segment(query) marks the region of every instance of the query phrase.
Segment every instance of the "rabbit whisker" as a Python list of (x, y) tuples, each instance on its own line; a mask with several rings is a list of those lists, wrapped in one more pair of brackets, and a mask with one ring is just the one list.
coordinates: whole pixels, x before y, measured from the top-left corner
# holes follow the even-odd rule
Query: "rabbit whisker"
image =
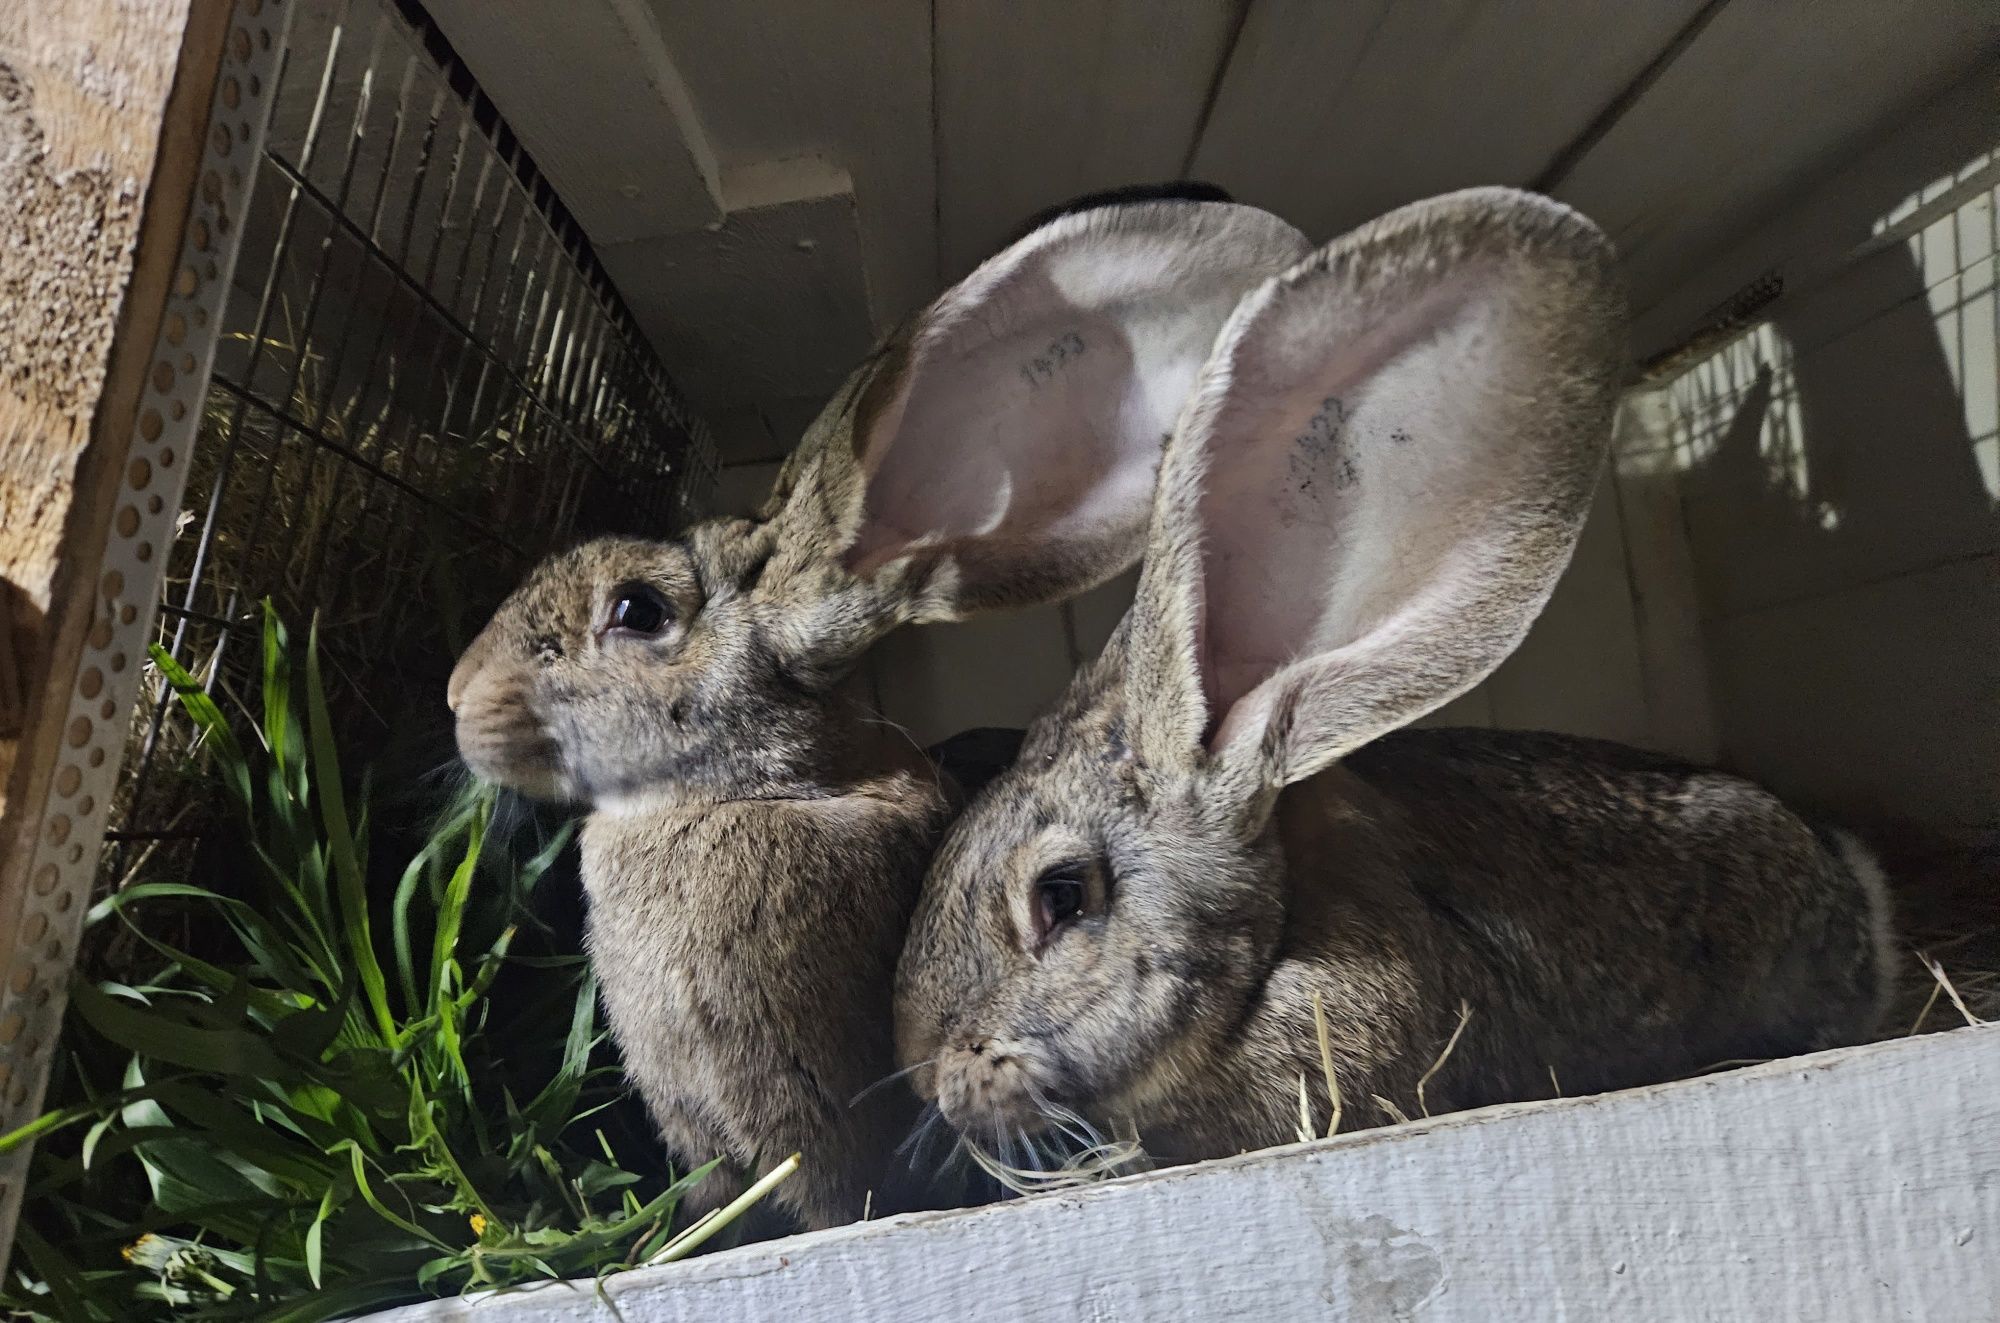
[(896, 1149), (898, 1156), (909, 1155), (913, 1171), (917, 1166), (926, 1142), (943, 1120), (942, 1108), (934, 1101), (925, 1105), (921, 1113), (922, 1118), (909, 1135)]
[(934, 1064), (935, 1057), (893, 1072), (865, 1087), (850, 1100), (849, 1107), (854, 1107), (874, 1093), (922, 1068)]

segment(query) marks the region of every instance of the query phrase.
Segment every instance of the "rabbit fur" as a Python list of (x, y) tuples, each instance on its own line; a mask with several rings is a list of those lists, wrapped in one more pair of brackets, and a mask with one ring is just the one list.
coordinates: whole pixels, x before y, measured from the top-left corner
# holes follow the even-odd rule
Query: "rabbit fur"
[(1019, 757), (957, 819), (933, 861), (896, 977), (897, 1052), (917, 1091), (971, 1142), (1016, 1155), (1061, 1142), (1062, 1123), (1134, 1128), (1153, 1157), (1191, 1161), (1292, 1140), (1305, 1087), (1320, 1126), (1336, 1109), (1322, 1072), (1314, 1001), (1327, 1020), (1343, 1125), (1669, 1078), (1729, 1059), (1795, 1052), (1864, 1036), (1887, 988), (1886, 900), (1863, 851), (1810, 827), (1763, 790), (1737, 778), (1611, 744), (1551, 735), (1399, 729), (1472, 686), (1512, 651), (1565, 567), (1601, 471), (1621, 367), (1624, 306), (1610, 243), (1582, 217), (1545, 198), (1489, 188), (1399, 209), (1252, 291), (1221, 334), (1163, 460), (1138, 599), (1106, 647), (1028, 733)]
[(755, 518), (709, 520), (670, 540), (603, 539), (550, 558), (507, 600), (458, 663), (448, 689), (462, 755), (476, 774), (531, 795), (589, 808), (581, 839), (590, 953), (613, 1034), (670, 1151), (689, 1166), (720, 1156), (723, 1165), (690, 1193), (692, 1209), (713, 1208), (795, 1150), (805, 1164), (773, 1197), (801, 1225), (818, 1228), (859, 1217), (872, 1191), (878, 1208), (924, 1201), (924, 1192), (883, 1188), (887, 1160), (915, 1105), (893, 1074), (892, 974), (925, 861), (951, 809), (947, 789), (908, 740), (846, 696), (843, 686), (867, 646), (893, 626), (1063, 598), (1110, 578), (1137, 559), (1163, 440), (1218, 331), (1243, 291), (1308, 250), (1298, 232), (1254, 208), (1155, 199), (1060, 216), (984, 264), (903, 329), (858, 371), (809, 430)]

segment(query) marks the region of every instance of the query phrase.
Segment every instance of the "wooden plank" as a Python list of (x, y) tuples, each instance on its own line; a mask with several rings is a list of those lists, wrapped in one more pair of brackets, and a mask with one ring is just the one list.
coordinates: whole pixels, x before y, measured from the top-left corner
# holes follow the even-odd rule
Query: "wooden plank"
[(900, 630), (884, 639), (871, 654), (870, 667), (880, 710), (888, 719), (905, 728), (923, 746), (967, 729), (981, 726), (1024, 727), (1056, 700), (1073, 670), (1061, 608), (1049, 606), (973, 619), (962, 623), (932, 625)]
[[(1792, 0), (1732, 0), (1555, 191), (1605, 226), (1628, 262), (1638, 308), (1646, 308), (1730, 241), (1878, 137), (1902, 115), (1968, 76), (2000, 48), (2000, 7), (1954, 0), (1819, 0), (1808, 13)], [(1607, 21), (1622, 22), (1629, 8), (1606, 9)]]
[[(222, 52), (230, 40), (252, 54), (269, 35), (265, 22), (247, 21), (232, 32), (230, 6), (217, 0), (134, 0), (111, 11), (92, 0), (48, 0), (12, 9), (0, 45), (0, 303), (8, 310), (0, 351), (0, 580), (25, 716), (16, 738), (0, 739), (0, 940), (9, 983), (0, 997), (0, 1129), (19, 1125), (39, 1108), (82, 904), (61, 928), (30, 937), (24, 913), (48, 895), (43, 871), (33, 867), (38, 847), (66, 843), (72, 821), (47, 814), (61, 750), (92, 741), (91, 722), (78, 726), (69, 710), (100, 590), (117, 599), (101, 572), (124, 485), (127, 458), (146, 385), (183, 376), (174, 362), (152, 360), (170, 288), (215, 286), (214, 272), (179, 262)], [(0, 1258), (11, 1240), (26, 1149), (0, 1165)], [(87, 830), (75, 842), (80, 861)]]
[(539, 0), (426, 0), (425, 7), (593, 241), (604, 245), (695, 229), (722, 219), (720, 168), (678, 64), (645, 0), (574, 0), (555, 8)]
[(1193, 175), (1214, 180), (1324, 240), (1402, 203), (1461, 186), (1531, 182), (1668, 43), (1700, 6), (1702, 0), (1662, 0), (1642, 5), (1606, 5), (1588, 0), (1457, 0), (1399, 4), (1386, 0), (1336, 5), (1314, 0), (1253, 0), (1192, 164)]
[(847, 171), (856, 193), (868, 303), (876, 332), (927, 302), (936, 290), (931, 82), (930, 0), (871, 0), (867, 3), (789, 3), (784, 0), (631, 0), (649, 5), (690, 87), (719, 164), (726, 171), (795, 158), (818, 157)]
[(753, 1320), (981, 1320), (1420, 1319), (1427, 1323), (1559, 1318), (1660, 1321), (1768, 1318), (1850, 1323), (1917, 1317), (1936, 1323), (1989, 1323), (2000, 1288), (2000, 1259), (1989, 1242), (2000, 1225), (2000, 1027), (1989, 1026), (1829, 1053), (1623, 1094), (1510, 1106), (1169, 1171), (963, 1213), (904, 1216), (608, 1278), (601, 1293), (561, 1286), (411, 1307), (377, 1316), (381, 1323), (625, 1320), (629, 1323)]
[(1103, 188), (1175, 178), (1184, 168), (1199, 120), (1236, 25), (1238, 5), (1212, 0), (1112, 0), (1084, 5), (1067, 0), (940, 0), (936, 7), (935, 51), (940, 273), (950, 281), (1001, 246), (1012, 229), (1041, 208)]

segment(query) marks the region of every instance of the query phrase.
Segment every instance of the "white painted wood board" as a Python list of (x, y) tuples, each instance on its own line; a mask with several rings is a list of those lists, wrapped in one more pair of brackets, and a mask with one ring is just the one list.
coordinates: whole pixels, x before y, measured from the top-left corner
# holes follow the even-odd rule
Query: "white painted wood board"
[(1485, 682), (1494, 725), (1508, 729), (1549, 730), (1646, 746), (1654, 744), (1646, 706), (1623, 527), (1611, 477), (1603, 479), (1575, 551), (1549, 602), (1518, 647)]
[(1059, 696), (1073, 669), (1061, 608), (1050, 606), (974, 618), (966, 622), (901, 629), (883, 640), (869, 656), (879, 707), (886, 718), (904, 727), (920, 745), (928, 745), (963, 730), (985, 726), (1024, 728)]
[[(1698, 449), (1682, 457), (1680, 482), (1701, 596), (1711, 615), (1732, 616), (2000, 551), (2000, 509), (1984, 482), (1967, 422), (1966, 390), (1993, 391), (1995, 306), (1991, 257), (1965, 280), (1951, 275), (1927, 298), (1924, 273), (1907, 246), (1899, 243), (1799, 304), (1785, 305), (1765, 336), (1748, 338), (1729, 349), (1723, 389), (1709, 391), (1711, 417), (1697, 422)], [(1900, 293), (1894, 305), (1825, 343), (1815, 344), (1827, 324), (1846, 326), (1857, 303), (1865, 309), (1884, 302), (1886, 283)], [(1951, 359), (1961, 352), (1968, 360), (1963, 388)]]
[(441, 1302), (379, 1315), (384, 1323), (439, 1323), (449, 1319), (731, 1323), (736, 1320), (1016, 1323), (1211, 1318), (1416, 1320), (1427, 1323), (1578, 1319), (1668, 1323), (1755, 1318), (1850, 1323), (1909, 1317), (1935, 1323), (1991, 1323), (2000, 1274), (2000, 1026), (1832, 1052), (1624, 1094), (1502, 1107), (954, 1214), (915, 1215), (757, 1246), (610, 1279), (600, 1300), (590, 1286), (542, 1288), (481, 1303)]
[(1193, 174), (1228, 186), (1245, 201), (1271, 208), (1322, 241), (1401, 203), (1472, 184), (1528, 184), (1597, 117), (1700, 8), (1700, 0), (1656, 0), (1643, 4), (1608, 5), (1591, 0), (1448, 0), (1399, 4), (1384, 0), (1329, 5), (1321, 0), (1254, 0), (1192, 163)]
[[(1911, 114), (1884, 126), (1885, 135), (1765, 220), (1743, 233), (1718, 257), (1674, 283), (1649, 305), (1636, 308), (1632, 334), (1633, 350), (1642, 360), (1672, 348), (1696, 330), (1710, 311), (1769, 270), (1789, 273), (1794, 294), (1801, 279), (1809, 285), (1839, 266), (1849, 252), (1870, 238), (1876, 224), (1904, 199), (2000, 141), (2000, 61), (1987, 60), (1969, 76)], [(1856, 308), (1865, 315), (1881, 308)]]
[(997, 249), (1022, 222), (1044, 207), (1104, 188), (1178, 178), (1235, 25), (1235, 5), (1219, 0), (1022, 0), (939, 0), (934, 9), (940, 275), (949, 282)]
[(1651, 747), (1703, 763), (1713, 763), (1719, 751), (1702, 616), (1678, 475), (1663, 455), (1672, 418), (1664, 392), (1637, 392), (1622, 401), (1615, 434), (1611, 475), (1620, 521), (1640, 682), (1646, 710), (1647, 741)]

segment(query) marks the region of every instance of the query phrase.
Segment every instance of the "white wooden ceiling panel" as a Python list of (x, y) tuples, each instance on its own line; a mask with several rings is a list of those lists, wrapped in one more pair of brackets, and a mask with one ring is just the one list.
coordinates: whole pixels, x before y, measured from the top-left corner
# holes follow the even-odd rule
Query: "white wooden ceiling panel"
[(1184, 168), (1202, 112), (1235, 30), (1238, 6), (1223, 0), (937, 0), (935, 46), (940, 274), (955, 280), (995, 250), (1022, 221), (1043, 208), (1095, 190), (1176, 178)]
[(717, 164), (678, 68), (649, 12), (634, 0), (584, 0), (553, 11), (544, 0), (424, 0), (441, 30), (487, 89), (545, 175), (596, 243), (613, 243), (694, 228), (721, 219)]
[(1397, 205), (1462, 186), (1531, 183), (1631, 83), (1701, 7), (1702, 0), (1607, 4), (1594, 0), (1372, 0), (1334, 5), (1317, 0), (1254, 0), (1192, 164), (1194, 176), (1219, 182), (1244, 200), (1274, 210), (1322, 241)]
[(934, 150), (932, 138), (931, 17), (929, 0), (629, 0), (650, 5), (687, 79), (718, 160), (726, 170), (803, 156), (817, 156), (845, 170), (854, 183), (869, 306), (877, 328), (884, 328), (932, 297), (936, 279)]
[(873, 344), (853, 192), (846, 175), (811, 157), (796, 161), (724, 176), (728, 218), (716, 227), (598, 248), (599, 256), (692, 403), (716, 414), (756, 408), (765, 401), (799, 395), (829, 396)]
[(571, 0), (426, 0), (444, 30), (582, 222), (697, 409), (730, 421), (738, 460), (784, 445), (877, 336), (991, 251), (1031, 212), (1087, 191), (1186, 175), (1214, 181), (1324, 239), (1400, 203), (1460, 186), (1553, 180), (1557, 192), (1608, 226), (1629, 258), (1642, 311), (1928, 99), (2000, 50), (2000, 3), (1974, 0), (1346, 0)]

